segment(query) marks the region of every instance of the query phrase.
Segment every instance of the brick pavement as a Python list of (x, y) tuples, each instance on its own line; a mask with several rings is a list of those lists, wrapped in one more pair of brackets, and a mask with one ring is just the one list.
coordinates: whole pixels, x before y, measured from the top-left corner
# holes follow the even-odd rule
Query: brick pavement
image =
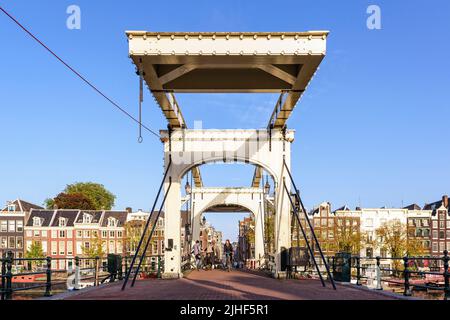
[(333, 291), (329, 282), (324, 289), (319, 280), (279, 280), (252, 273), (237, 271), (227, 272), (218, 270), (210, 271), (193, 271), (184, 278), (171, 280), (152, 279), (146, 280), (138, 280), (133, 288), (128, 287), (125, 291), (121, 291), (122, 282), (119, 282), (72, 295), (65, 298), (71, 300), (194, 300), (266, 300), (270, 299), (307, 300), (377, 300), (395, 299), (395, 297), (385, 295), (379, 292), (361, 289), (345, 285), (338, 285), (337, 290)]

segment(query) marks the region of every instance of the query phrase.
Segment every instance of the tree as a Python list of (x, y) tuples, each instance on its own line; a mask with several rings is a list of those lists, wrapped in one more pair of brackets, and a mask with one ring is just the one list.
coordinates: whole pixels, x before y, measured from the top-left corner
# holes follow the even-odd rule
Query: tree
[(74, 193), (70, 194), (64, 193), (59, 193), (55, 198), (51, 200), (53, 204), (53, 208), (62, 209), (71, 209), (90, 210), (94, 210), (96, 209), (93, 204), (91, 200), (82, 193)]
[[(25, 257), (28, 259), (41, 259), (45, 257), (42, 246), (41, 242), (36, 241), (32, 241), (30, 248), (26, 251)], [(38, 265), (42, 265), (43, 261), (44, 260), (38, 260), (30, 262), (33, 270), (35, 270), (36, 269)]]
[[(416, 239), (409, 239), (407, 233), (407, 226), (398, 220), (393, 220), (383, 223), (376, 231), (377, 238), (376, 242), (379, 247), (389, 253), (391, 257), (400, 258), (406, 256), (412, 256), (421, 255), (425, 253), (424, 249), (420, 242)], [(403, 263), (401, 260), (393, 260), (394, 269), (400, 269)]]
[[(131, 254), (135, 254), (138, 245), (143, 233), (146, 221), (138, 220), (130, 220), (125, 225), (125, 246), (127, 253)], [(150, 223), (140, 249), (139, 251), (139, 255), (143, 255), (144, 251), (145, 244), (149, 237), (152, 229), (153, 225)], [(148, 250), (152, 251), (151, 250), (152, 246), (156, 244), (155, 234), (157, 230), (155, 230), (152, 239), (149, 244)]]
[[(80, 182), (72, 184), (66, 186), (62, 193), (66, 195), (72, 195), (76, 194), (78, 198), (80, 194), (82, 195), (90, 201), (92, 210), (109, 210), (113, 207), (116, 196), (109, 191), (101, 184), (89, 182)], [(47, 199), (45, 202), (47, 209), (53, 209), (55, 204), (55, 199)], [(82, 202), (86, 205), (86, 203)]]
[(359, 255), (361, 247), (361, 242), (362, 242), (360, 230), (358, 225), (351, 224), (351, 225), (344, 223), (344, 219), (343, 221), (338, 218), (335, 221), (335, 230), (334, 234), (335, 238), (332, 246), (336, 252), (349, 252), (353, 254)]
[(81, 248), (84, 256), (88, 257), (89, 258), (93, 258), (100, 257), (100, 258), (104, 257), (106, 252), (104, 250), (102, 241), (99, 237), (98, 235), (95, 235), (93, 239), (90, 241), (88, 246), (82, 246)]

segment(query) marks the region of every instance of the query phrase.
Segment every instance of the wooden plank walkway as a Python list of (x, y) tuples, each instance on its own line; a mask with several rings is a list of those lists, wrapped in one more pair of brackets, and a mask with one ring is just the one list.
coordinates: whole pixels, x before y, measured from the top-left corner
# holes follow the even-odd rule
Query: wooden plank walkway
[(227, 272), (218, 270), (210, 271), (194, 271), (185, 277), (180, 279), (169, 280), (153, 279), (137, 281), (135, 287), (128, 287), (125, 291), (121, 291), (122, 282), (106, 285), (101, 287), (84, 290), (61, 297), (55, 296), (54, 299), (83, 300), (281, 300), (383, 300), (400, 299), (404, 297), (385, 294), (381, 292), (359, 288), (348, 285), (338, 285), (336, 292), (328, 282), (325, 289), (318, 280), (279, 280), (248, 272), (236, 271)]

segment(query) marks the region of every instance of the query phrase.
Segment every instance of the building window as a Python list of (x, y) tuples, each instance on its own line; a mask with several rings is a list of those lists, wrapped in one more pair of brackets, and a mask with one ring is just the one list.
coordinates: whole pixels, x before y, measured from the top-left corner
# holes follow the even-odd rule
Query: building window
[(109, 231), (109, 236), (110, 238), (114, 238), (115, 236), (115, 231)]
[(59, 244), (59, 254), (61, 255), (65, 255), (65, 243), (64, 241), (60, 241)]
[(73, 255), (73, 243), (72, 241), (68, 241), (67, 244), (67, 255)]
[(373, 225), (373, 219), (370, 218), (366, 220), (366, 226), (368, 227), (372, 227)]
[(66, 236), (66, 231), (64, 230), (60, 230), (59, 233), (59, 238), (65, 238)]
[(90, 214), (84, 213), (83, 216), (83, 223), (87, 223), (85, 224), (91, 223), (92, 219), (92, 216)]
[(23, 232), (23, 221), (21, 220), (17, 220), (16, 223), (16, 228), (17, 232)]
[(73, 237), (73, 233), (72, 230), (67, 230), (67, 238), (72, 238)]
[(115, 253), (115, 246), (114, 241), (109, 241), (109, 253)]
[(422, 224), (424, 227), (428, 227), (429, 225), (429, 220), (427, 219), (422, 219)]
[(8, 223), (8, 232), (15, 232), (15, 220), (9, 220)]
[(18, 249), (22, 249), (23, 247), (23, 238), (21, 237), (17, 237), (16, 240), (16, 248)]
[(112, 217), (109, 217), (108, 220), (108, 227), (117, 227), (117, 222), (118, 220)]
[(56, 241), (52, 241), (51, 244), (51, 251), (52, 255), (57, 255), (57, 243)]
[(433, 222), (432, 220), (432, 227), (436, 229), (438, 228), (438, 221), (434, 220)]
[(445, 220), (445, 213), (439, 213), (439, 220)]
[(105, 230), (102, 231), (102, 236), (103, 238), (107, 238), (107, 231)]
[(438, 243), (437, 242), (433, 242), (432, 245), (432, 250), (433, 252), (437, 252), (438, 250)]
[(59, 220), (59, 227), (66, 227), (67, 223), (67, 219), (62, 217), (60, 217)]
[(123, 244), (122, 246), (122, 241), (117, 241), (117, 253), (120, 254), (123, 252), (122, 248)]
[(1, 220), (0, 231), (3, 232), (7, 232), (7, 222), (8, 221), (4, 220), (2, 222)]
[(84, 237), (86, 238), (90, 238), (91, 236), (90, 230), (89, 232), (87, 229), (84, 233)]
[(5, 249), (8, 247), (8, 238), (4, 237), (2, 237), (1, 240), (0, 244), (0, 248)]
[(321, 219), (321, 225), (325, 227), (327, 226), (327, 219)]
[(84, 247), (86, 250), (90, 249), (90, 242), (84, 242)]
[(371, 258), (373, 257), (373, 249), (371, 248), (366, 248), (366, 257)]
[(57, 230), (52, 230), (51, 233), (51, 237), (53, 238), (57, 238)]
[(15, 241), (15, 237), (9, 237), (8, 240), (10, 241), (8, 241), (9, 243), (8, 244), (9, 248), (15, 248), (15, 243), (16, 245)]
[(14, 204), (9, 204), (8, 206), (8, 210), (9, 212), (13, 212), (16, 211), (16, 205)]
[(42, 219), (38, 217), (33, 217), (33, 226), (39, 227), (42, 226)]
[(93, 230), (92, 233), (92, 234), (94, 238), (98, 237), (98, 231), (97, 230)]
[(123, 236), (123, 232), (121, 231), (117, 231), (117, 236), (118, 238), (122, 238)]
[(433, 239), (437, 239), (438, 237), (438, 231), (437, 230), (433, 230), (432, 233), (432, 237)]
[(442, 252), (445, 250), (445, 242), (440, 242), (439, 245), (439, 251)]
[(82, 230), (77, 230), (77, 234), (76, 232), (77, 238), (82, 238)]
[(444, 220), (440, 220), (439, 223), (439, 228), (445, 228), (445, 221)]
[(46, 230), (42, 230), (41, 235), (42, 233), (42, 237), (47, 237), (47, 231)]
[(440, 232), (439, 230), (439, 239), (445, 239), (445, 233), (442, 229)]

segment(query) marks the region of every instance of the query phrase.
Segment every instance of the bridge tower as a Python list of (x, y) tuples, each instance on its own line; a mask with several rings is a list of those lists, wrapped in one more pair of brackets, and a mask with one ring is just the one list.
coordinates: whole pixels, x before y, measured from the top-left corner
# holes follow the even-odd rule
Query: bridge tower
[[(192, 172), (195, 187), (191, 196), (196, 207), (191, 210), (196, 224), (202, 212), (208, 209), (226, 206), (245, 207), (255, 215), (259, 227), (263, 228), (264, 211), (260, 209), (264, 196), (260, 185), (263, 169), (272, 176), (274, 184), (276, 276), (281, 277), (285, 275), (281, 268), (281, 250), (290, 247), (290, 228), (291, 200), (286, 190), (290, 189), (291, 144), (294, 140), (294, 131), (287, 129), (286, 123), (292, 111), (308, 85), (325, 55), (328, 31), (292, 32), (180, 32), (162, 32), (128, 31), (129, 55), (168, 121), (168, 129), (160, 132), (164, 148), (164, 165), (166, 172), (164, 186), (166, 199), (164, 207), (165, 215), (165, 249), (164, 278), (181, 277), (181, 184), (183, 176), (188, 172)], [(279, 92), (280, 96), (269, 119), (267, 127), (263, 129), (241, 130), (188, 129), (180, 107), (175, 98), (176, 92), (185, 93), (234, 93)], [(230, 161), (250, 163), (255, 166), (255, 172), (249, 188), (207, 188), (203, 186), (200, 170), (202, 164), (218, 161)], [(261, 255), (261, 235), (258, 231), (257, 254)], [(217, 110), (219, 114), (227, 110)]]

